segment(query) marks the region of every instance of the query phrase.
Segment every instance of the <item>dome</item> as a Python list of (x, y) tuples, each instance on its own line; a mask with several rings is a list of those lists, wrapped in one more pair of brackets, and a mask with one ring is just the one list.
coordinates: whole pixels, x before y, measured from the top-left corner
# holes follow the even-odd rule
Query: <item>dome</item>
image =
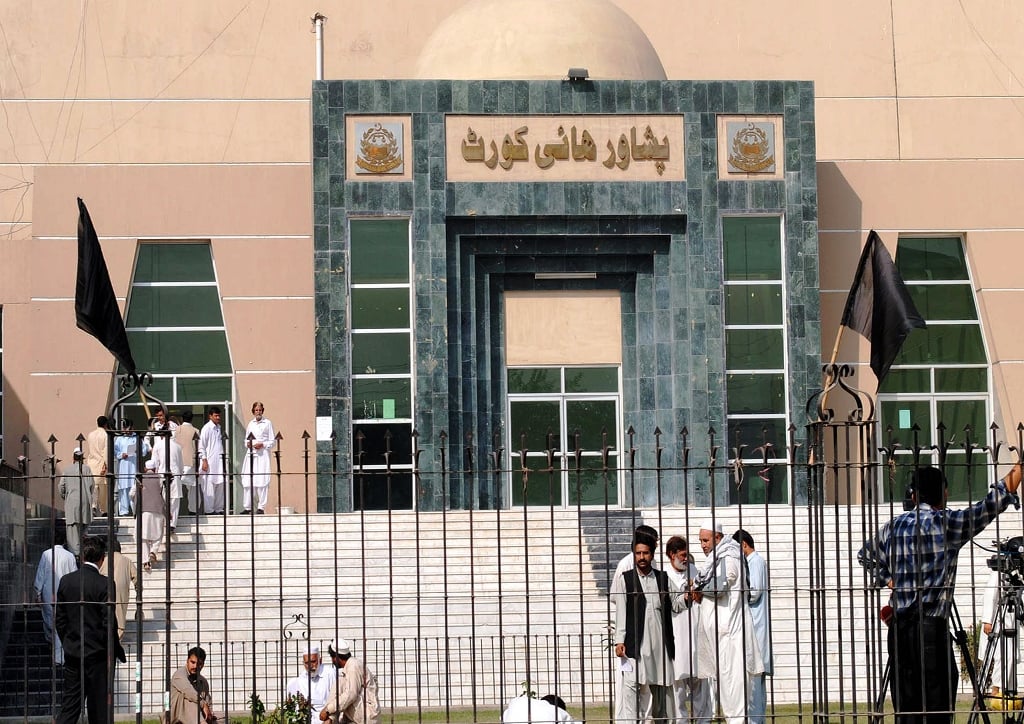
[(609, 0), (471, 0), (442, 22), (427, 41), (417, 62), (416, 77), (422, 79), (486, 79), (555, 80), (565, 78), (570, 67), (588, 69), (590, 79), (665, 80), (666, 75), (658, 55), (645, 34), (629, 15)]

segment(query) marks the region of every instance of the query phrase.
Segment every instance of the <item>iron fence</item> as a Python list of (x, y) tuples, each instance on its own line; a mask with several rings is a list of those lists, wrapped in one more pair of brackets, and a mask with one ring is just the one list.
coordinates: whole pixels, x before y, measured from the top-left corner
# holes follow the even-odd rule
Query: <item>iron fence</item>
[[(769, 717), (872, 719), (884, 690), (885, 628), (877, 615), (886, 598), (856, 561), (861, 542), (901, 509), (905, 478), (928, 455), (969, 482), (965, 503), (978, 499), (1024, 448), (1022, 425), (1009, 445), (994, 425), (982, 445), (965, 429), (959, 441), (924, 447), (918, 430), (879, 431), (869, 399), (843, 387), (839, 377), (830, 394), (812, 401), (809, 423), (789, 425), (786, 441), (733, 439), (725, 449), (712, 426), (698, 439), (687, 429), (642, 440), (628, 433), (620, 455), (604, 454), (588, 475), (610, 493), (596, 503), (571, 486), (584, 478), (579, 445), (560, 455), (551, 446), (537, 465), (524, 449), (512, 454), (465, 445), (458, 455), (423, 462), (413, 449), (409, 468), (332, 465), (316, 470), (317, 445), (307, 434), (297, 435), (306, 463), (300, 471), (273, 470), (277, 491), (292, 485), (308, 502), (363, 485), (392, 486), (398, 479), (445, 493), (440, 509), (363, 509), (254, 516), (183, 515), (155, 570), (137, 575), (124, 638), (129, 663), (116, 669), (112, 689), (117, 715), (155, 716), (165, 707), (167, 679), (193, 644), (208, 650), (207, 669), (221, 711), (245, 712), (254, 692), (270, 708), (277, 706), (307, 647), (345, 637), (379, 679), (386, 719), (400, 719), (405, 711), (472, 709), (475, 721), (485, 721), (523, 690), (559, 693), (579, 719), (611, 718), (618, 698), (619, 663), (612, 653), (614, 606), (608, 591), (616, 563), (629, 552), (632, 531), (641, 522), (659, 530), (662, 545), (673, 535), (687, 536), (700, 564), (696, 538), (705, 518), (750, 533), (768, 564), (774, 668), (769, 681)], [(41, 550), (23, 545), (18, 576), (6, 606), (3, 669), (6, 715), (51, 713), (60, 693), (50, 650), (42, 658), (18, 657), (19, 642), (39, 641), (43, 634), (31, 583)], [(1002, 515), (982, 541), (964, 552), (955, 597), (971, 628), (980, 620), (991, 542), (1022, 533), (1020, 514)], [(117, 538), (141, 568), (136, 519), (102, 519), (95, 532)], [(481, 506), (475, 491), (508, 491), (501, 505)], [(48, 518), (27, 519), (24, 527), (54, 530), (57, 504)], [(52, 461), (43, 481), (56, 486), (58, 473)], [(787, 493), (781, 502), (769, 489), (774, 482)], [(641, 507), (621, 503), (641, 499), (656, 501)], [(849, 409), (835, 414), (840, 396)], [(46, 454), (55, 462), (57, 440)]]

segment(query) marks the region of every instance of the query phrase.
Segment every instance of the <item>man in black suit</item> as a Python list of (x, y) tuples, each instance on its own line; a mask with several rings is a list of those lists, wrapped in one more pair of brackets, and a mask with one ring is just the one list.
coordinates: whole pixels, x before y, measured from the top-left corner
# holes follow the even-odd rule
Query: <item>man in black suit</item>
[[(105, 724), (108, 720), (108, 623), (110, 615), (108, 601), (109, 580), (98, 571), (105, 558), (105, 540), (97, 537), (86, 537), (81, 544), (83, 564), (80, 569), (61, 578), (58, 588), (55, 625), (65, 650), (63, 698), (56, 724), (74, 724), (79, 720), (84, 696), (87, 708), (89, 724)], [(113, 636), (119, 660), (124, 661), (124, 652)]]

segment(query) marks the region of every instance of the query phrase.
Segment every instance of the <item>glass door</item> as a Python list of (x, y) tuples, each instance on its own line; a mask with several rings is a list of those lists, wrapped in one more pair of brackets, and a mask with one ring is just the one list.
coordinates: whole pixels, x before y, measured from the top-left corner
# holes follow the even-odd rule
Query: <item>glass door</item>
[(512, 505), (566, 506), (617, 506), (619, 486), (620, 413), (619, 370), (617, 366), (602, 367), (556, 367), (512, 368), (508, 369), (508, 445), (511, 463), (509, 478)]

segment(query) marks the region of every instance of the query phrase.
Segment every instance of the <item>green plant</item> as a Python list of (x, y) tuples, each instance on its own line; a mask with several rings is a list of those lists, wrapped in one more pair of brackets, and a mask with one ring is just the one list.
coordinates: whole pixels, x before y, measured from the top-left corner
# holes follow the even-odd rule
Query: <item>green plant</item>
[[(970, 625), (966, 631), (966, 649), (973, 663), (975, 671), (980, 671), (981, 665), (981, 661), (979, 657), (979, 652), (983, 629), (981, 622), (975, 622)], [(960, 666), (960, 676), (962, 681), (969, 683), (970, 679), (967, 663), (964, 659), (964, 653), (961, 649)], [(983, 686), (985, 682), (981, 682)]]
[(531, 688), (531, 684), (529, 680), (525, 680), (521, 682), (521, 686), (525, 695), (531, 698), (537, 698), (537, 692)]
[(252, 720), (252, 724), (261, 724), (265, 718), (266, 708), (258, 693), (254, 691), (249, 698), (247, 702), (251, 713)]
[(281, 705), (272, 711), (265, 720), (265, 724), (306, 724), (310, 721), (311, 709), (310, 702), (301, 694), (294, 694), (288, 696)]

